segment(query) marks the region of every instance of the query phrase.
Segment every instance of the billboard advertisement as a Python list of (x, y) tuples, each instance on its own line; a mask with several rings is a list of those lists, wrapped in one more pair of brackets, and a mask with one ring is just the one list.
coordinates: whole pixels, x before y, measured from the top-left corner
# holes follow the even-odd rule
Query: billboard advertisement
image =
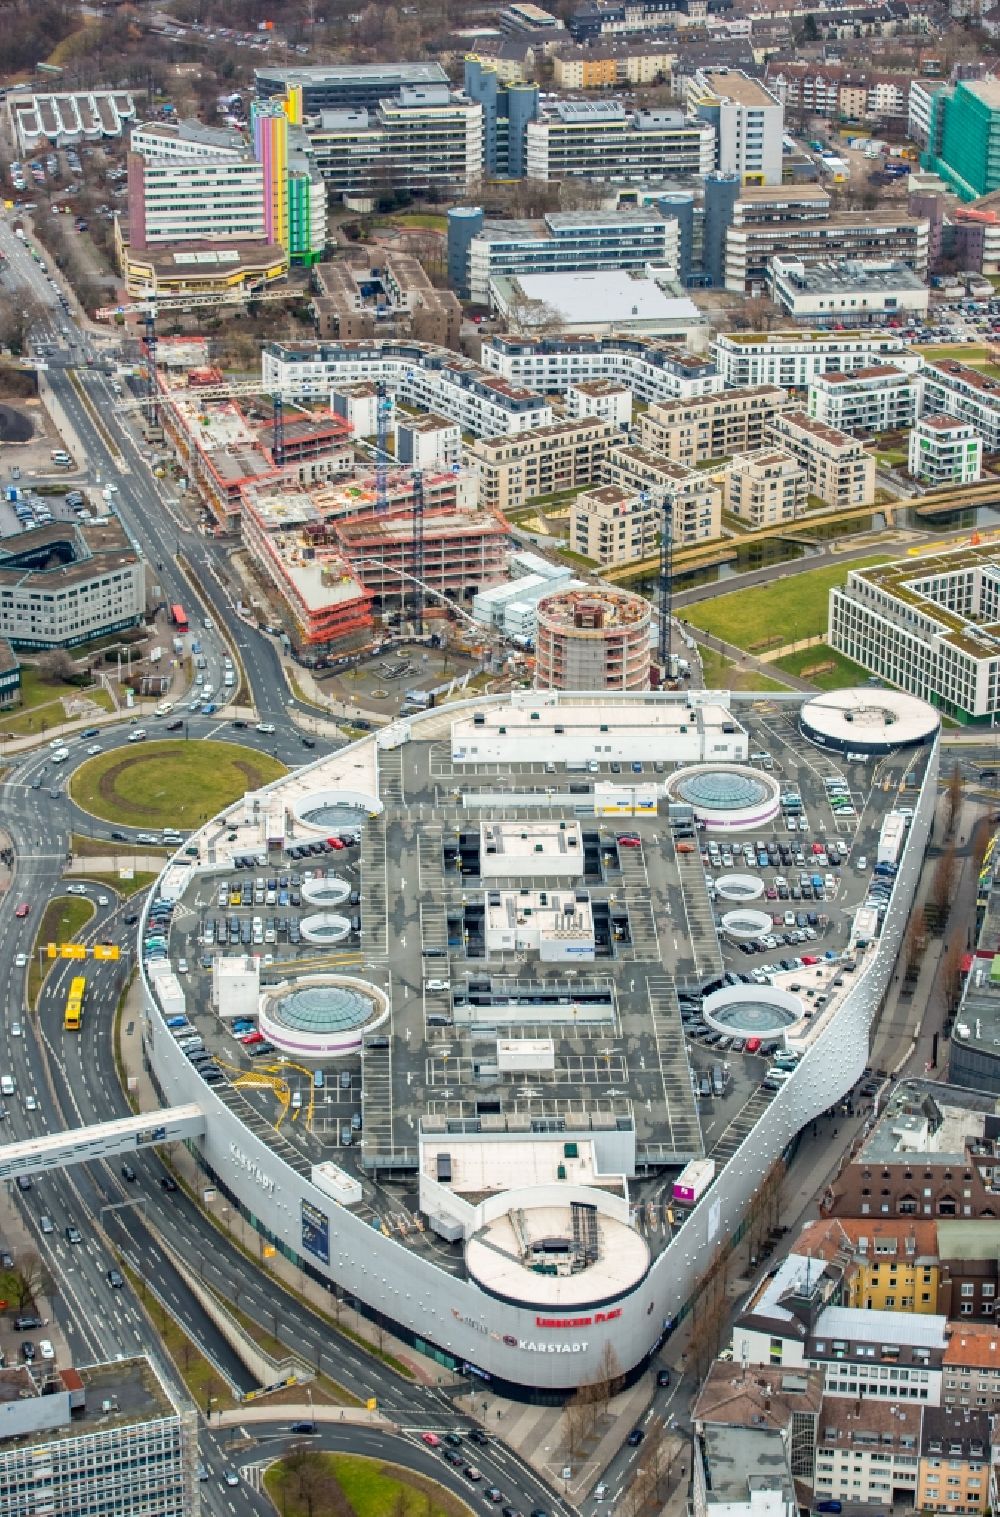
[(302, 1247), (321, 1262), (328, 1265), (330, 1260), (329, 1249), (329, 1219), (327, 1214), (303, 1199), (301, 1203), (301, 1233)]

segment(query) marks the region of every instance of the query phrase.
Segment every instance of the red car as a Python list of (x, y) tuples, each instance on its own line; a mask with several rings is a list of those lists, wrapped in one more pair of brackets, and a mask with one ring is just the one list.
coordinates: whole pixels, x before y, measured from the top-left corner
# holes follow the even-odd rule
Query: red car
[(811, 850), (814, 856), (823, 852), (824, 848), (822, 844), (818, 842), (813, 842)]
[(339, 837), (331, 837), (327, 839), (328, 846), (335, 851), (339, 851), (344, 849), (345, 845)]
[(617, 842), (620, 847), (630, 847), (637, 848), (642, 845), (638, 836), (629, 834), (625, 834), (617, 836)]
[(239, 1040), (243, 1046), (250, 1046), (264, 1041), (263, 1035), (258, 1031), (242, 1036)]
[(814, 965), (820, 962), (818, 956), (814, 955), (807, 955), (802, 955), (802, 961), (803, 965), (808, 966)]
[(747, 1039), (745, 1052), (749, 1054), (753, 1054), (759, 1051), (762, 1041), (760, 1037), (754, 1036)]
[(21, 902), (16, 909), (15, 914), (16, 918), (24, 918), (28, 916), (30, 908), (29, 904), (25, 902)]
[(432, 1448), (438, 1447), (441, 1441), (437, 1435), (431, 1432), (425, 1432), (421, 1434), (422, 1441), (428, 1446)]

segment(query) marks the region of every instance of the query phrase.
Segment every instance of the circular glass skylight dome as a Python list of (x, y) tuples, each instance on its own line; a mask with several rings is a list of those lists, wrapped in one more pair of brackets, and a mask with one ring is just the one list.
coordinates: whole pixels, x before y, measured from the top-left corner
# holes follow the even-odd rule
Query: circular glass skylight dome
[(761, 805), (769, 796), (769, 786), (751, 774), (735, 770), (704, 769), (691, 774), (680, 780), (676, 787), (678, 794), (692, 805), (718, 811), (740, 810)]

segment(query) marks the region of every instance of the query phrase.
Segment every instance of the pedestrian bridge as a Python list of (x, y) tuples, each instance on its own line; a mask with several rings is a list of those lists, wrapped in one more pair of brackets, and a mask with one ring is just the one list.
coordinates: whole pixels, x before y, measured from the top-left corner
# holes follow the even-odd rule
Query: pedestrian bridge
[(108, 1159), (146, 1147), (202, 1136), (205, 1126), (205, 1115), (197, 1105), (189, 1104), (132, 1117), (51, 1134), (0, 1146), (0, 1181), (6, 1181), (79, 1162)]

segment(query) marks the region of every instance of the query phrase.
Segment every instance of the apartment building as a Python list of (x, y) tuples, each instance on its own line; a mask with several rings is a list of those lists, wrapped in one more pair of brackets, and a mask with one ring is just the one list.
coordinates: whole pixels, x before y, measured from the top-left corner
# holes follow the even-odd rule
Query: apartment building
[(992, 1455), (990, 1417), (984, 1412), (929, 1406), (924, 1413), (920, 1451), (920, 1463), (915, 1505), (923, 1512), (938, 1512), (970, 1517), (985, 1512), (989, 1504), (990, 1472)]
[(810, 384), (807, 405), (809, 416), (824, 425), (844, 432), (870, 434), (909, 429), (916, 422), (920, 401), (920, 385), (915, 377), (891, 365), (886, 364), (847, 373), (832, 371), (816, 376)]
[(805, 331), (787, 330), (770, 333), (725, 333), (716, 338), (713, 354), (717, 368), (726, 386), (739, 389), (760, 385), (780, 386), (785, 389), (806, 389), (817, 375), (832, 371), (849, 372), (884, 362), (909, 370), (921, 367), (919, 357), (909, 355), (908, 348), (901, 338), (883, 331)]
[(910, 475), (935, 489), (975, 482), (981, 475), (983, 441), (971, 425), (942, 412), (924, 416), (915, 423), (908, 440), (908, 467)]
[(723, 389), (723, 382), (713, 361), (702, 354), (692, 353), (665, 339), (633, 337), (613, 334), (599, 337), (587, 336), (533, 338), (508, 335), (490, 337), (483, 343), (480, 356), (483, 367), (503, 376), (509, 382), (541, 392), (563, 394), (583, 380), (611, 379), (627, 387), (639, 402), (650, 403), (672, 398), (686, 398), (715, 394)]
[(699, 69), (688, 84), (687, 107), (690, 115), (711, 125), (715, 134), (716, 152), (714, 167), (723, 173), (736, 175), (741, 184), (780, 185), (782, 181), (784, 118), (784, 107), (760, 82), (737, 70), (719, 69)]
[(82, 527), (75, 522), (57, 522), (32, 528), (0, 541), (0, 637), (6, 638), (14, 649), (70, 648), (141, 623), (146, 610), (145, 565), (116, 515)]
[[(317, 266), (313, 272), (314, 297), (312, 303), (318, 335), (322, 338), (362, 339), (389, 334), (452, 349), (459, 348), (462, 313), (460, 302), (451, 291), (435, 289), (417, 257), (393, 248), (357, 247), (346, 248), (338, 261)], [(372, 269), (379, 268), (379, 279), (372, 281)]]
[(800, 462), (779, 448), (766, 447), (734, 456), (724, 471), (724, 507), (751, 528), (756, 529), (792, 521), (807, 508), (808, 496), (806, 472)]
[(971, 201), (1000, 188), (1000, 81), (991, 76), (981, 79), (960, 80), (954, 88), (946, 87), (935, 92), (931, 104), (927, 150), (922, 159), (923, 165), (942, 177), (962, 200)]
[(1000, 1329), (994, 1324), (963, 1323), (954, 1324), (945, 1352), (943, 1404), (948, 1408), (962, 1410), (968, 1408), (993, 1414), (1000, 1411)]
[(457, 207), (448, 213), (448, 280), (459, 294), (479, 304), (488, 304), (490, 281), (497, 278), (515, 278), (523, 274), (549, 274), (617, 270), (644, 271), (649, 264), (677, 268), (679, 253), (677, 220), (654, 208), (549, 213), (539, 220), (490, 220), (476, 207)]
[(680, 111), (668, 109), (630, 111), (618, 101), (561, 101), (551, 104), (540, 117), (526, 126), (526, 177), (545, 182), (580, 176), (610, 183), (638, 183), (704, 175), (713, 169), (715, 161), (715, 131), (707, 121), (692, 121)]
[(837, 1217), (814, 1221), (803, 1228), (796, 1241), (796, 1252), (836, 1262), (844, 1269), (842, 1297), (845, 1305), (872, 1310), (948, 1315), (941, 1297), (941, 1272), (937, 1243), (937, 1226), (933, 1220), (909, 1218), (904, 1222), (870, 1217), (859, 1218)]
[(676, 547), (689, 546), (721, 536), (722, 491), (719, 485), (703, 472), (674, 463), (641, 447), (619, 445), (609, 449), (602, 471), (606, 482), (650, 495), (657, 501), (661, 511), (664, 499), (670, 499), (673, 541)]
[(618, 485), (608, 484), (587, 490), (575, 498), (571, 506), (569, 542), (573, 550), (607, 569), (648, 558), (654, 554), (662, 525), (663, 511), (660, 502), (648, 491), (639, 492)]
[(262, 380), (268, 394), (277, 391), (291, 399), (326, 398), (334, 386), (344, 383), (385, 381), (398, 400), (415, 408), (436, 412), (475, 437), (495, 437), (501, 433), (523, 433), (552, 422), (552, 406), (537, 393), (518, 386), (455, 353), (418, 342), (376, 338), (367, 341), (327, 343), (267, 343), (262, 350)]
[(771, 423), (770, 434), (775, 443), (794, 457), (805, 469), (808, 491), (833, 509), (868, 504), (874, 500), (876, 461), (857, 438), (813, 420), (803, 412), (784, 412)]
[(716, 1430), (722, 1439), (740, 1429), (762, 1429), (779, 1436), (787, 1452), (789, 1475), (811, 1485), (814, 1477), (817, 1438), (823, 1397), (823, 1375), (817, 1370), (790, 1371), (779, 1366), (755, 1365), (751, 1367), (737, 1362), (716, 1361), (709, 1369), (691, 1414), (696, 1444), (709, 1430)]
[(198, 1485), (195, 1474), (198, 1456), (197, 1423), (194, 1410), (182, 1410), (149, 1358), (135, 1358), (72, 1369), (36, 1371), (24, 1364), (0, 1369), (0, 1393), (3, 1403), (3, 1435), (0, 1439), (0, 1508), (6, 1517), (34, 1517), (43, 1510), (50, 1517), (78, 1517), (81, 1512), (115, 1513), (115, 1517), (188, 1517), (198, 1507)]
[(818, 116), (832, 118), (838, 115), (840, 89), (844, 71), (841, 65), (828, 65), (815, 61), (798, 63), (782, 59), (781, 61), (769, 60), (766, 71), (766, 84), (768, 92), (782, 104), (789, 116)]
[(816, 1502), (835, 1500), (839, 1502), (892, 1504), (913, 1499), (918, 1488), (922, 1420), (937, 1409), (905, 1403), (827, 1396), (823, 1402), (818, 1423), (813, 1491)]
[(976, 369), (952, 360), (927, 364), (921, 371), (923, 387), (923, 410), (925, 415), (942, 414), (969, 424), (977, 436), (981, 438), (986, 451), (992, 453), (1000, 451), (1000, 382)]
[(626, 432), (631, 428), (633, 398), (630, 390), (619, 382), (611, 379), (600, 378), (580, 381), (567, 390), (565, 400), (566, 415), (576, 420), (593, 417), (609, 421), (618, 432)]
[(768, 428), (786, 403), (787, 393), (776, 385), (759, 385), (746, 389), (736, 389), (699, 397), (655, 401), (638, 418), (639, 441), (645, 447), (689, 468), (710, 460), (755, 452), (770, 440)]
[(601, 482), (603, 464), (609, 450), (620, 434), (616, 425), (609, 420), (584, 415), (578, 419), (560, 421), (513, 436), (505, 435), (476, 439), (468, 447), (467, 460), (478, 473), (480, 499), (484, 505), (507, 514), (540, 496)]
[(907, 105), (907, 135), (910, 140), (925, 148), (929, 145), (934, 96), (945, 86), (945, 81), (917, 78), (910, 81)]
[(319, 115), (306, 116), (303, 123), (313, 158), (330, 194), (365, 198), (385, 192), (433, 193), (462, 193), (481, 177), (483, 165), (483, 105), (442, 85), (414, 87), (405, 85), (395, 95), (380, 99), (374, 108), (323, 109)]
[(564, 46), (552, 55), (554, 83), (561, 89), (612, 88), (620, 84), (649, 85), (662, 80), (670, 81), (675, 50), (666, 42), (651, 41), (631, 43), (612, 40), (587, 47)]
[(794, 320), (817, 324), (849, 321), (862, 324), (883, 323), (902, 316), (926, 318), (929, 302), (929, 289), (906, 264), (892, 260), (862, 262), (837, 260), (807, 265), (801, 258), (774, 256), (768, 264), (768, 284), (771, 297)]

